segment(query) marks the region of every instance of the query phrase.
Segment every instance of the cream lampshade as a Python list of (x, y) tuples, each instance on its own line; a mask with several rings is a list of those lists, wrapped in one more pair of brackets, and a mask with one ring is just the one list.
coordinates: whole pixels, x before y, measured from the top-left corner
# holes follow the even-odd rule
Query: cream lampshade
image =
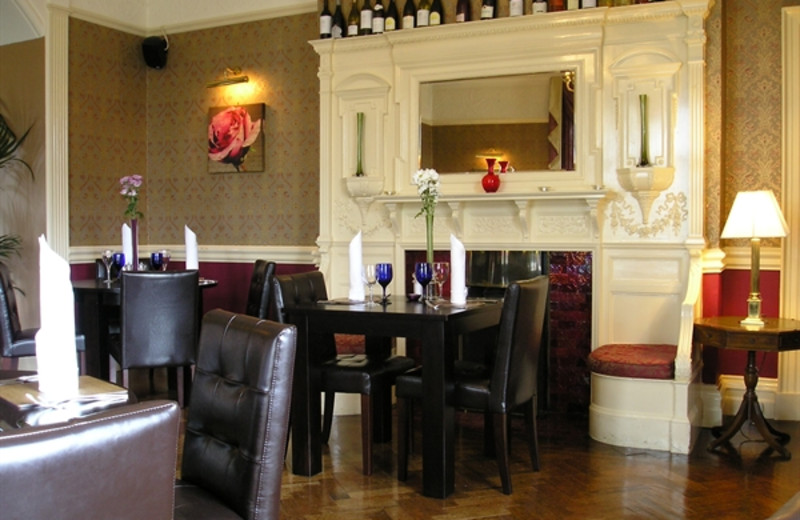
[(747, 326), (763, 326), (764, 322), (761, 317), (760, 278), (760, 239), (770, 237), (785, 237), (788, 232), (788, 227), (777, 201), (771, 190), (738, 192), (720, 238), (749, 238), (751, 242), (751, 281), (750, 294), (748, 300), (748, 316), (740, 323)]

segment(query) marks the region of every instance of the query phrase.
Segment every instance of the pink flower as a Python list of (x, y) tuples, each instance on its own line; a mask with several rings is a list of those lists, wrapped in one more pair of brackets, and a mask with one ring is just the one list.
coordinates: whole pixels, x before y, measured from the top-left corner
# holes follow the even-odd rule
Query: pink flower
[(250, 148), (260, 133), (261, 120), (252, 121), (248, 112), (243, 107), (230, 107), (212, 117), (208, 128), (209, 158), (214, 161), (231, 164), (239, 171), (244, 169), (242, 164)]

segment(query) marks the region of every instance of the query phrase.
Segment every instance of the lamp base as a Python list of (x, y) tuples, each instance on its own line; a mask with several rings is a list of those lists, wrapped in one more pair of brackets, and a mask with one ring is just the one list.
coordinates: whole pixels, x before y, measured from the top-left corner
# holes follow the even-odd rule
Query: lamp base
[(762, 327), (766, 324), (761, 317), (761, 301), (759, 293), (751, 293), (747, 301), (748, 307), (748, 316), (744, 319), (740, 321), (740, 324), (744, 326), (755, 327)]

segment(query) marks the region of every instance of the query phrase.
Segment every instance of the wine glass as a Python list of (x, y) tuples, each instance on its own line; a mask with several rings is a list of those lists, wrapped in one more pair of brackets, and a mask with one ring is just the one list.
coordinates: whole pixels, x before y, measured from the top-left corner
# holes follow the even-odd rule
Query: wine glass
[(106, 270), (106, 279), (104, 282), (108, 285), (112, 285), (111, 274), (111, 267), (113, 262), (113, 258), (114, 252), (110, 250), (104, 250), (101, 257)]
[(378, 263), (376, 266), (376, 275), (377, 281), (382, 287), (383, 296), (381, 301), (385, 305), (389, 303), (387, 299), (386, 290), (387, 287), (393, 278), (393, 271), (391, 263)]
[(151, 269), (158, 271), (163, 271), (163, 253), (159, 252), (155, 252), (151, 254)]
[(443, 299), (444, 295), (443, 290), (443, 286), (449, 276), (450, 272), (450, 266), (448, 262), (434, 262), (432, 267), (433, 269), (433, 281), (438, 287), (438, 299)]
[(163, 250), (158, 251), (161, 255), (161, 270), (166, 272), (168, 264), (171, 258), (170, 250)]
[(112, 267), (116, 268), (116, 277), (119, 278), (125, 266), (125, 261), (126, 261), (124, 253), (117, 252), (112, 255), (113, 261)]
[(422, 299), (426, 299), (426, 288), (429, 282), (432, 280), (433, 272), (431, 264), (427, 262), (417, 262), (415, 265), (415, 273), (417, 282), (422, 286)]
[(364, 282), (368, 285), (369, 293), (369, 297), (366, 305), (375, 305), (375, 302), (373, 300), (373, 287), (377, 281), (376, 272), (376, 268), (375, 264), (364, 264), (363, 275)]

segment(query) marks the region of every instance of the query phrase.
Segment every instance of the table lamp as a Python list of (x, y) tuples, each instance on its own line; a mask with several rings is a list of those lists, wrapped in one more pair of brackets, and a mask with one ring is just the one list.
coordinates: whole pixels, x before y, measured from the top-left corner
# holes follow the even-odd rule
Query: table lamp
[(788, 227), (777, 201), (771, 190), (762, 191), (744, 191), (737, 194), (720, 238), (750, 238), (751, 244), (751, 262), (750, 293), (748, 299), (748, 309), (747, 318), (741, 321), (742, 325), (759, 327), (764, 325), (761, 315), (760, 278), (760, 239), (770, 237), (785, 237), (788, 232)]

